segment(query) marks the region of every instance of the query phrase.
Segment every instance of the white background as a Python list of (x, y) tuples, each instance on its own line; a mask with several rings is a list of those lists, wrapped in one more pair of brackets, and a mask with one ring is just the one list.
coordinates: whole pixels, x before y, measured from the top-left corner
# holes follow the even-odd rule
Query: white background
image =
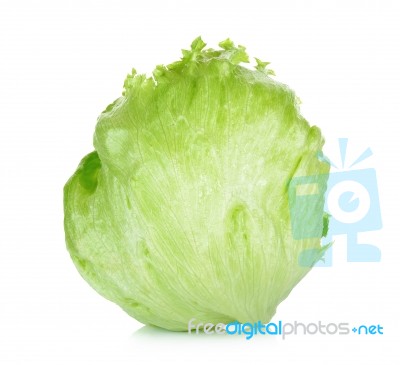
[[(400, 59), (399, 55), (400, 7), (396, 1), (169, 1), (64, 1), (17, 1), (0, 2), (0, 360), (1, 364), (131, 364), (161, 361), (178, 363), (234, 363), (247, 362), (313, 364), (394, 364), (398, 358), (399, 324), (399, 193), (399, 141)], [(320, 126), (327, 140), (327, 153), (337, 160), (337, 137), (348, 137), (350, 161), (369, 146), (375, 154), (359, 167), (375, 167), (377, 171), (384, 227), (381, 231), (361, 234), (362, 242), (376, 244), (382, 251), (382, 261), (378, 263), (347, 263), (345, 237), (336, 237), (333, 268), (314, 268), (279, 308), (275, 320), (292, 320), (381, 324), (385, 328), (383, 336), (299, 336), (286, 339), (259, 337), (247, 342), (241, 337), (194, 336), (158, 331), (146, 328), (94, 292), (78, 274), (65, 248), (63, 226), (62, 188), (82, 157), (92, 150), (92, 135), (98, 114), (121, 93), (123, 80), (133, 66), (140, 72), (150, 72), (156, 64), (173, 62), (180, 56), (180, 48), (186, 48), (198, 34), (211, 46), (228, 37), (247, 47), (249, 54), (272, 62), (278, 80), (290, 85), (302, 99), (302, 112), (311, 123)]]

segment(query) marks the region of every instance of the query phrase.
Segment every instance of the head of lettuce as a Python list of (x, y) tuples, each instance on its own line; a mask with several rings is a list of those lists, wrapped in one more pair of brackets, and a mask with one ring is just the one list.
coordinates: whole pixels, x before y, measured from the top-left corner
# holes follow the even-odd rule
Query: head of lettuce
[[(310, 224), (320, 228), (318, 237), (293, 239), (288, 193), (290, 181), (297, 176), (327, 176), (329, 165), (316, 157), (324, 143), (319, 128), (310, 125), (299, 113), (297, 96), (286, 86), (272, 79), (266, 62), (258, 61), (253, 71), (241, 64), (249, 60), (244, 47), (235, 45), (229, 39), (221, 43), (218, 50), (206, 48), (201, 38), (197, 38), (179, 61), (166, 66), (157, 66), (151, 78), (134, 72), (125, 79), (123, 95), (106, 108), (99, 117), (94, 136), (95, 151), (85, 156), (64, 188), (65, 231), (67, 247), (74, 263), (82, 276), (98, 293), (117, 304), (140, 322), (176, 331), (186, 331), (190, 319), (215, 323), (270, 321), (279, 304), (322, 256), (325, 250), (321, 243), (325, 222), (321, 209), (325, 197), (321, 193), (317, 199), (306, 200), (297, 212), (299, 216), (306, 213)], [(299, 255), (306, 250), (314, 253), (309, 265), (299, 265)]]

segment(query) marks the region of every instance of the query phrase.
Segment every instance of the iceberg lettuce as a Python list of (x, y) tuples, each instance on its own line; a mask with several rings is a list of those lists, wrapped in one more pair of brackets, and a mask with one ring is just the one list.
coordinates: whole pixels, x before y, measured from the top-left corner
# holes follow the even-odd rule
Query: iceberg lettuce
[[(218, 50), (207, 48), (199, 36), (178, 62), (155, 68), (152, 77), (136, 74), (135, 69), (125, 80), (123, 94), (100, 114), (94, 136), (94, 151), (85, 156), (64, 188), (65, 235), (69, 253), (80, 274), (98, 293), (117, 304), (138, 321), (175, 331), (185, 331), (190, 319), (196, 318), (198, 322), (268, 322), (274, 314), (278, 305), (321, 257), (326, 249), (320, 244), (326, 222), (321, 212), (329, 165), (316, 157), (324, 142), (318, 127), (310, 125), (300, 114), (298, 99), (290, 88), (272, 78), (268, 63), (257, 59), (254, 70), (242, 65), (249, 61), (245, 48), (228, 40), (221, 42)], [(322, 192), (316, 200), (305, 201), (296, 214), (306, 214), (310, 222), (321, 229), (318, 237), (299, 239), (293, 238), (289, 202), (289, 183), (295, 176), (322, 176)], [(299, 265), (299, 256), (306, 251), (314, 253), (309, 265)]]

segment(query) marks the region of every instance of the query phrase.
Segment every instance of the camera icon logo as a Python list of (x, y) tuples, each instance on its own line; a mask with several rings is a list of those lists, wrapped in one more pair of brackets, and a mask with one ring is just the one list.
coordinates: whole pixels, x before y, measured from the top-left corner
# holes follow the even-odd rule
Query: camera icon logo
[[(379, 262), (381, 258), (381, 253), (379, 248), (371, 244), (358, 242), (358, 233), (378, 230), (382, 228), (382, 222), (376, 173), (372, 167), (365, 169), (353, 169), (335, 172), (325, 175), (294, 177), (289, 185), (289, 204), (293, 239), (297, 240), (320, 237), (323, 232), (322, 245), (331, 244), (334, 235), (347, 234), (347, 262)], [(326, 250), (323, 261), (319, 261), (315, 266), (332, 266), (332, 246)], [(348, 139), (341, 138), (339, 142), (343, 169), (345, 160)], [(368, 148), (351, 164), (350, 168), (372, 155), (372, 151)], [(311, 254), (306, 250), (299, 256), (299, 263), (304, 266), (309, 266), (307, 259)], [(337, 169), (335, 165), (321, 154), (320, 159), (329, 163)], [(313, 208), (304, 213), (304, 206)], [(329, 219), (329, 229), (327, 229)]]

